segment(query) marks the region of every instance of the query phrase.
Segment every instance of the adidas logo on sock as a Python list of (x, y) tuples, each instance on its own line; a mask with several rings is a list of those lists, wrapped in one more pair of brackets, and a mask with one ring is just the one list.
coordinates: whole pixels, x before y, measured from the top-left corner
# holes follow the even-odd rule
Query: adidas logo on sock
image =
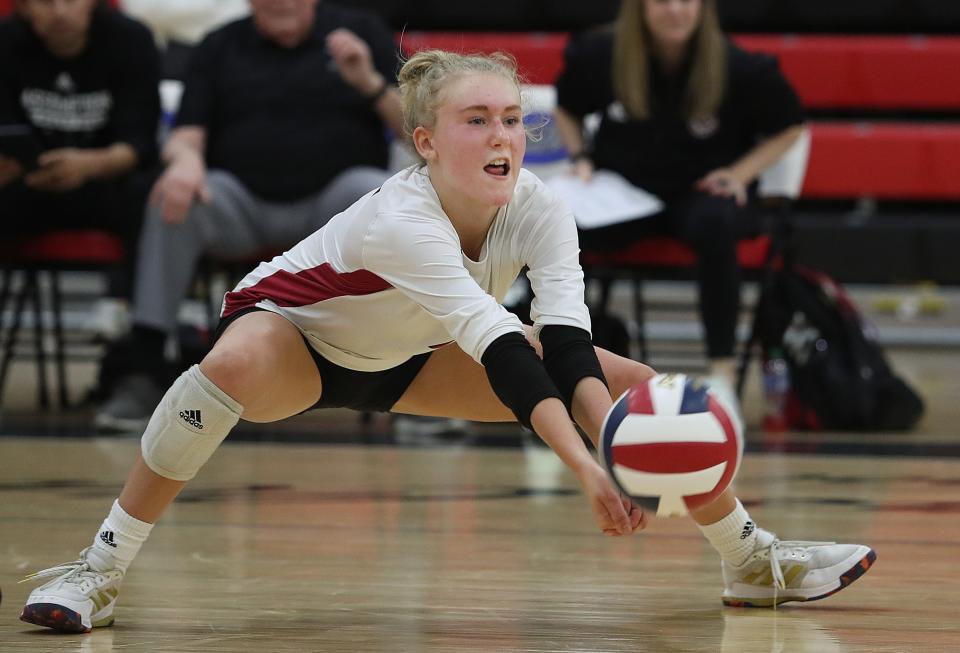
[(179, 415), (184, 421), (196, 428), (202, 430), (203, 426), (201, 418), (201, 410), (186, 410), (180, 412)]
[(117, 545), (114, 540), (114, 533), (111, 531), (104, 531), (99, 534), (100, 540), (107, 545), (116, 549)]
[(756, 527), (754, 522), (752, 520), (748, 520), (745, 524), (742, 530), (740, 537), (741, 540), (744, 540), (750, 536), (754, 531)]

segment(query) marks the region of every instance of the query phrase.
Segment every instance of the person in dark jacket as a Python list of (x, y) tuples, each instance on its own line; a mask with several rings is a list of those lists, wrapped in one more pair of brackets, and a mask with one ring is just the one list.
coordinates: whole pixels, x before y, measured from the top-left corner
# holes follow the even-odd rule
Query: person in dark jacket
[[(114, 232), (126, 240), (128, 252), (133, 250), (157, 152), (156, 136), (160, 112), (159, 93), (159, 57), (147, 27), (92, 0), (61, 2), (19, 0), (16, 13), (0, 22), (0, 90), (0, 123), (8, 132), (15, 127), (28, 133), (39, 156), (35, 159), (5, 149), (0, 140), (0, 211), (5, 237), (29, 235), (57, 229), (100, 229)], [(120, 282), (113, 289), (120, 295), (126, 290)]]
[[(557, 126), (576, 172), (587, 181), (595, 168), (612, 170), (663, 200), (666, 208), (656, 216), (580, 233), (583, 248), (616, 248), (653, 234), (677, 236), (695, 250), (698, 258), (699, 307), (705, 333), (712, 385), (733, 397), (735, 331), (740, 303), (740, 273), (736, 256), (737, 239), (756, 234), (757, 224), (750, 210), (758, 175), (789, 149), (804, 131), (804, 117), (797, 97), (772, 57), (744, 51), (729, 41), (719, 26), (715, 0), (624, 0), (613, 29), (601, 29), (573, 38), (565, 53), (565, 67), (556, 83), (558, 94)], [(583, 117), (599, 112), (601, 116), (598, 131), (589, 139), (583, 131)]]

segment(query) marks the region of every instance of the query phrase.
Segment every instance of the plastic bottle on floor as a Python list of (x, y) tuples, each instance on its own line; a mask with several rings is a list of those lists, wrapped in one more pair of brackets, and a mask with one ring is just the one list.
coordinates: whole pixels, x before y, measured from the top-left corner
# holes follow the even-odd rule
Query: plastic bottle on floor
[(767, 432), (782, 432), (788, 430), (787, 415), (787, 399), (790, 388), (789, 368), (781, 348), (772, 348), (767, 359), (764, 364), (764, 372), (763, 377), (765, 400), (765, 410), (763, 422), (763, 429)]

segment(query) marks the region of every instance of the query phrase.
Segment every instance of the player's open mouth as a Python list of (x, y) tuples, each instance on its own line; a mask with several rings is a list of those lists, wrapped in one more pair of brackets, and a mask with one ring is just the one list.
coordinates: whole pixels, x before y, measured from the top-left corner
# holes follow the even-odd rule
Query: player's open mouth
[(485, 166), (484, 167), (485, 172), (494, 176), (505, 177), (510, 173), (510, 165), (507, 159), (503, 158), (499, 158), (492, 161)]

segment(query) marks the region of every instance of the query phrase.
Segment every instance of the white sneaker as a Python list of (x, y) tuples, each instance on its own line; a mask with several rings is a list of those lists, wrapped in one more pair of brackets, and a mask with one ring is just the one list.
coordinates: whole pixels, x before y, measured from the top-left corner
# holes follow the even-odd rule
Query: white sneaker
[(29, 575), (20, 582), (55, 576), (52, 580), (32, 591), (19, 617), (23, 621), (63, 632), (88, 632), (93, 628), (111, 626), (114, 622), (113, 611), (124, 573), (115, 569), (104, 572), (98, 572), (91, 569), (86, 559), (87, 548), (81, 552), (79, 560), (63, 564)]
[(780, 541), (775, 537), (770, 545), (756, 549), (742, 565), (735, 567), (723, 561), (722, 570), (725, 585), (721, 600), (725, 605), (740, 607), (769, 607), (790, 601), (810, 601), (826, 598), (847, 586), (867, 571), (876, 560), (876, 553), (867, 546), (826, 542)]

